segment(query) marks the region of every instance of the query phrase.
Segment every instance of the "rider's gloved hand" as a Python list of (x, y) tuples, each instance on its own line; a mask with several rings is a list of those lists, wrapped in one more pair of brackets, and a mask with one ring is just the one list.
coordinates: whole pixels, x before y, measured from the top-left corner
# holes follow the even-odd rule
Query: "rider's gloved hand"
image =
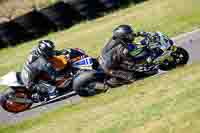
[(62, 50), (61, 51), (63, 55), (68, 55), (70, 53), (68, 49), (64, 49)]
[(147, 34), (147, 32), (139, 31), (141, 32), (137, 32), (136, 35), (137, 36), (146, 36)]
[(61, 50), (54, 50), (54, 55), (58, 56), (59, 55), (66, 55), (70, 53), (69, 50), (70, 49), (63, 49)]
[(142, 37), (146, 37), (151, 38), (153, 35), (154, 34), (150, 32), (146, 32), (142, 31), (141, 32), (137, 32), (136, 34), (139, 38), (139, 36)]

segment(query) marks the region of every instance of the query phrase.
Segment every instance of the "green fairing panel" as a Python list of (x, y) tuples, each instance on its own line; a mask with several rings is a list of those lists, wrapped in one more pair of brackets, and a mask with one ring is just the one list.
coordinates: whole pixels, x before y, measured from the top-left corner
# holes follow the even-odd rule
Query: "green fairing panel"
[(129, 52), (129, 55), (134, 56), (134, 57), (140, 54), (141, 52), (142, 54), (143, 48), (137, 48), (137, 49)]

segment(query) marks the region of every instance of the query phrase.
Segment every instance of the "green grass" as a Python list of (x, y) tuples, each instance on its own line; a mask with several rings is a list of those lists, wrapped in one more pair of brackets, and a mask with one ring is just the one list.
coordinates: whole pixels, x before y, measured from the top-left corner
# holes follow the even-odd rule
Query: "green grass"
[(169, 133), (173, 132), (180, 133), (198, 133), (200, 130), (199, 126), (200, 122), (200, 108), (199, 104), (200, 96), (200, 74), (199, 69), (200, 65), (197, 64), (171, 71), (167, 74), (148, 78), (143, 81), (137, 81), (134, 85), (124, 86), (120, 88), (114, 89), (108, 93), (102, 94), (92, 98), (82, 99), (81, 103), (74, 105), (67, 105), (53, 112), (47, 113), (42, 117), (27, 121), (20, 124), (8, 127), (0, 128), (0, 133), (26, 133), (49, 132), (61, 133), (65, 132), (78, 133), (78, 132), (85, 133), (128, 133), (132, 132), (151, 133)]
[[(170, 132), (197, 133), (200, 131), (199, 124), (200, 109), (199, 102), (200, 98), (199, 83), (200, 79), (199, 64), (172, 71), (164, 76), (157, 76), (140, 81), (132, 85), (122, 87), (114, 90), (107, 94), (102, 94), (93, 98), (83, 99), (79, 105), (67, 105), (53, 112), (47, 113), (43, 116), (39, 118), (31, 120), (9, 127), (1, 125), (0, 132), (3, 133), (22, 133), (51, 132), (59, 133), (66, 132), (75, 133), (79, 132), (84, 133), (108, 133), (129, 132), (170, 133)], [(118, 25), (126, 23), (136, 27), (137, 30), (162, 31), (172, 36), (195, 29), (200, 27), (200, 7), (199, 9), (200, 1), (198, 0), (164, 0), (149, 0), (149, 1), (136, 5), (132, 5), (127, 8), (110, 14), (106, 16), (93, 21), (82, 23), (62, 32), (52, 33), (42, 39), (50, 39), (56, 42), (58, 48), (73, 47), (79, 47), (85, 49), (91, 56), (98, 56), (102, 47), (105, 42), (111, 35), (112, 29)], [(38, 40), (37, 40), (12, 48), (4, 49), (0, 51), (0, 76), (1, 76), (12, 70), (16, 71), (20, 70), (29, 52)]]

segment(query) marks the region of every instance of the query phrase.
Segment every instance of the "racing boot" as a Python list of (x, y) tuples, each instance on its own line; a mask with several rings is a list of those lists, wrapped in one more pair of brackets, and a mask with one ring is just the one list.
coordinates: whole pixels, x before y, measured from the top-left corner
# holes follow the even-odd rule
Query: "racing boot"
[(38, 83), (40, 84), (35, 85), (35, 87), (39, 95), (41, 95), (45, 100), (46, 101), (47, 101), (54, 98), (58, 96), (58, 92), (56, 87), (47, 83), (43, 82)]
[(58, 96), (58, 92), (56, 87), (54, 86), (52, 86), (48, 88), (48, 95), (49, 99), (52, 99)]
[(104, 92), (108, 91), (108, 90), (110, 87), (108, 85), (104, 83), (96, 82), (94, 86), (93, 86), (96, 91), (99, 92)]
[(126, 84), (132, 83), (132, 82), (136, 80), (128, 81), (121, 79), (113, 77), (114, 78), (111, 78), (105, 82), (109, 85), (107, 86), (109, 86), (113, 88)]

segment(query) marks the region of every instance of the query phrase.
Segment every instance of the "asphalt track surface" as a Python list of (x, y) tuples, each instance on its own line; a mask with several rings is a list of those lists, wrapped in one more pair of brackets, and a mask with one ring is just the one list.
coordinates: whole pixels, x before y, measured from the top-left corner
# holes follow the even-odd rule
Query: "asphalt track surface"
[[(34, 105), (31, 109), (21, 113), (15, 114), (9, 113), (5, 111), (0, 107), (0, 124), (14, 124), (22, 121), (40, 116), (44, 113), (47, 112), (52, 111), (61, 107), (71, 104), (79, 104), (77, 103), (81, 102), (81, 98), (74, 93), (75, 92), (71, 92), (66, 95), (60, 98), (55, 100), (48, 103)], [(180, 35), (174, 38), (174, 40), (176, 43), (176, 45), (180, 45), (184, 48), (189, 52), (190, 56), (189, 64), (194, 63), (200, 61), (200, 29), (198, 29), (198, 30)]]

